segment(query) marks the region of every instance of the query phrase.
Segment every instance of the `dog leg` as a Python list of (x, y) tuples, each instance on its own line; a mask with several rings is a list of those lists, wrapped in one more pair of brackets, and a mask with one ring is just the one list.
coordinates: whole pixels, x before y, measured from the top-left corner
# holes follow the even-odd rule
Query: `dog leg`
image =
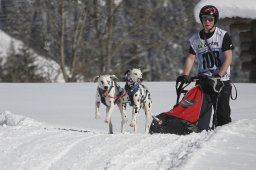
[(113, 127), (111, 119), (109, 121), (109, 134), (113, 134)]
[(132, 119), (130, 125), (132, 127), (134, 127), (134, 132), (137, 133), (137, 116), (141, 108), (141, 104), (140, 101), (141, 95), (139, 91), (137, 92), (133, 95), (133, 101), (134, 103), (132, 111)]
[(101, 98), (99, 93), (97, 89), (96, 94), (96, 98), (95, 102), (96, 100), (95, 104), (96, 108), (95, 110), (96, 110), (95, 114), (95, 118), (98, 119), (100, 118), (100, 114), (99, 109), (101, 101)]
[(106, 114), (105, 123), (108, 123), (109, 127), (109, 134), (113, 134), (113, 126), (111, 120), (111, 114), (113, 109), (113, 105), (112, 107), (110, 106), (111, 107), (107, 106), (106, 109)]
[(148, 110), (145, 109), (145, 114), (146, 118), (145, 125), (145, 133), (149, 133), (150, 124), (151, 114), (150, 110), (146, 109)]
[(145, 127), (145, 133), (149, 133), (150, 123), (151, 115), (151, 111), (152, 101), (149, 101), (144, 104), (144, 109), (146, 118)]
[(109, 113), (110, 107), (108, 106), (106, 106), (106, 112), (105, 123), (109, 123), (110, 119), (110, 114)]
[(121, 115), (122, 120), (121, 123), (121, 133), (124, 133), (125, 129), (125, 125), (128, 120), (127, 116), (126, 107), (126, 103), (122, 103), (118, 104), (118, 105)]
[(138, 132), (137, 123), (137, 113), (135, 114), (133, 114), (132, 118), (133, 116), (132, 121), (130, 124), (130, 126), (134, 128), (134, 133), (137, 133)]
[(106, 107), (106, 114), (105, 123), (109, 123), (109, 122), (111, 118), (111, 113), (113, 112), (114, 106), (114, 104), (111, 100), (110, 106)]
[(137, 133), (138, 132), (137, 127), (137, 116), (139, 112), (139, 108), (136, 106), (134, 106), (132, 115), (132, 119), (130, 125), (130, 126), (134, 128), (134, 132)]
[(98, 119), (100, 118), (100, 111), (99, 113), (100, 102), (98, 101), (96, 101), (96, 107), (95, 118)]

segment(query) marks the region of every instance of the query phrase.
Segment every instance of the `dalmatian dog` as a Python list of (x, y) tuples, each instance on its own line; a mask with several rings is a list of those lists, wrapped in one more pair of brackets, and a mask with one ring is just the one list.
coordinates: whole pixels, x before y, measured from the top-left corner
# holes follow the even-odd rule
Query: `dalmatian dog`
[(105, 123), (108, 123), (109, 127), (109, 133), (113, 135), (113, 130), (111, 120), (111, 115), (113, 111), (115, 105), (117, 105), (119, 108), (121, 115), (122, 120), (121, 123), (121, 132), (124, 133), (124, 128), (125, 124), (128, 120), (127, 118), (126, 107), (126, 103), (123, 103), (121, 99), (125, 94), (125, 93), (124, 89), (119, 86), (116, 82), (117, 78), (115, 75), (100, 75), (102, 76), (97, 76), (94, 78), (94, 82), (98, 81), (98, 87), (96, 93), (96, 109), (95, 118), (98, 119), (100, 118), (100, 113), (99, 111), (100, 103), (104, 104), (106, 107), (106, 112)]
[(143, 79), (141, 70), (136, 68), (128, 69), (125, 73), (125, 80), (126, 82), (125, 87), (126, 93), (129, 97), (130, 104), (133, 108), (132, 109), (132, 119), (130, 125), (130, 126), (134, 128), (134, 132), (136, 133), (138, 132), (137, 123), (137, 117), (139, 112), (141, 108), (143, 108), (145, 113), (146, 118), (145, 127), (145, 133), (148, 133), (149, 131), (151, 115), (152, 99), (151, 101), (150, 93), (146, 86), (143, 85), (142, 82)]

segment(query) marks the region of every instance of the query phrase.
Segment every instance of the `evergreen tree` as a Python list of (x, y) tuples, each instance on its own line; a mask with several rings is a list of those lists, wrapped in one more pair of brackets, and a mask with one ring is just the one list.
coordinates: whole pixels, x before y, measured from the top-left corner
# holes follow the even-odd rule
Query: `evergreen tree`
[(4, 82), (44, 82), (44, 78), (39, 75), (36, 75), (37, 70), (37, 66), (34, 63), (34, 58), (31, 53), (26, 47), (22, 47), (19, 51), (20, 52), (15, 52), (12, 42), (10, 47), (8, 55), (6, 58), (6, 60), (0, 69), (1, 69), (1, 81)]

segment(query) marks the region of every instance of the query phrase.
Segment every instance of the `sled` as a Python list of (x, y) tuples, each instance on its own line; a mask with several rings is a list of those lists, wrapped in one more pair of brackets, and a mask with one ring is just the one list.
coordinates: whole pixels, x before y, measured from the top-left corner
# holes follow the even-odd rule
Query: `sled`
[[(211, 110), (211, 106), (209, 103), (210, 101), (205, 99), (206, 96), (203, 92), (202, 87), (198, 84), (193, 87), (189, 90), (185, 90), (188, 85), (192, 82), (199, 81), (203, 77), (192, 77), (190, 82), (186, 84), (184, 83), (176, 83), (177, 100), (174, 106), (170, 111), (164, 112), (156, 116), (153, 116), (153, 120), (151, 124), (149, 132), (150, 134), (157, 133), (168, 133), (180, 135), (184, 135), (189, 134), (193, 132), (200, 132), (203, 130), (210, 130)], [(210, 80), (212, 81), (214, 89), (216, 89), (217, 78), (211, 78)], [(184, 97), (179, 102), (180, 95), (184, 93)]]

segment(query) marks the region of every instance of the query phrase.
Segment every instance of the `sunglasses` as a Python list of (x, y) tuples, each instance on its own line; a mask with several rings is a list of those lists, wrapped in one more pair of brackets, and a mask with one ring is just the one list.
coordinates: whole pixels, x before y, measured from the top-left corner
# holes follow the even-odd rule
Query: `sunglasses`
[(202, 19), (205, 23), (206, 21), (213, 22), (214, 21), (214, 17), (210, 16), (202, 16)]

